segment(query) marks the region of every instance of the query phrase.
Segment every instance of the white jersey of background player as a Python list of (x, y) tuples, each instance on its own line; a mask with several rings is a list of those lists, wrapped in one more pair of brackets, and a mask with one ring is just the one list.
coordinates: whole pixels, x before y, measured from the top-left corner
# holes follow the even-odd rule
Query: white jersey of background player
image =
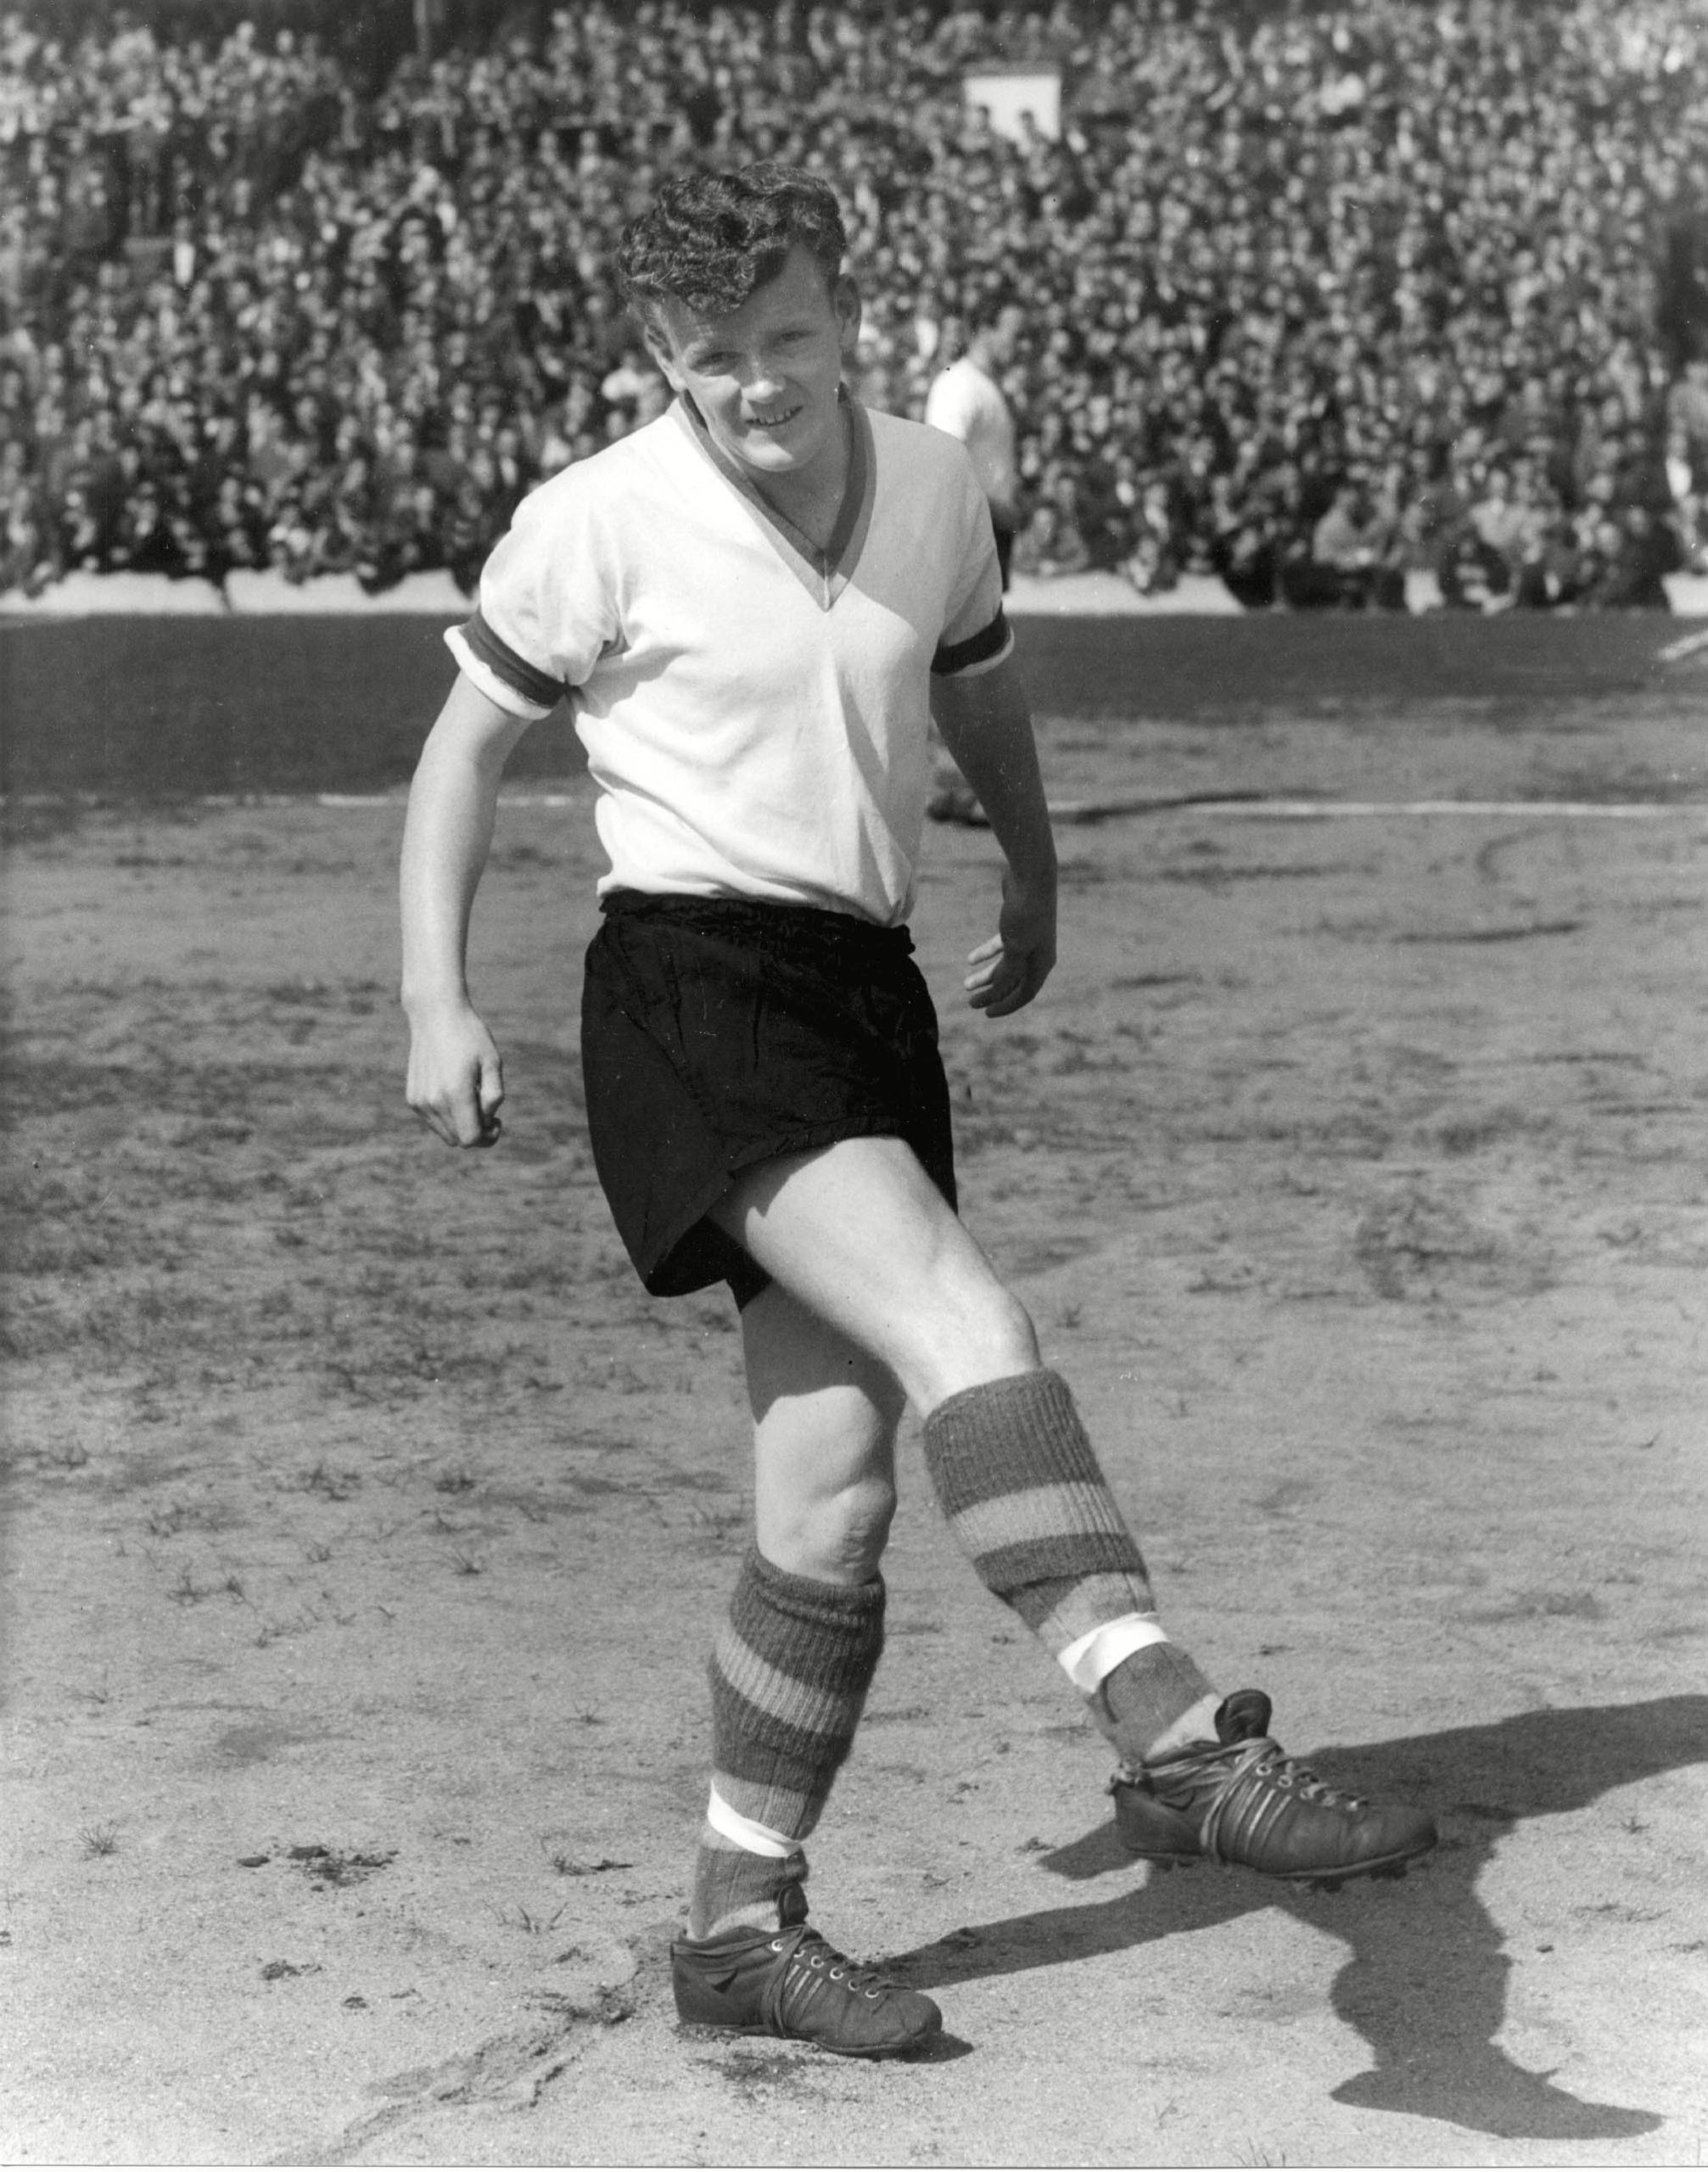
[(998, 375), (1012, 358), (1023, 316), (1018, 307), (1008, 304), (988, 322), (975, 322), (966, 351), (935, 378), (928, 393), (923, 420), (966, 444), (990, 508), (1005, 588), (1012, 536), (1017, 524), (1018, 472), (1015, 422)]

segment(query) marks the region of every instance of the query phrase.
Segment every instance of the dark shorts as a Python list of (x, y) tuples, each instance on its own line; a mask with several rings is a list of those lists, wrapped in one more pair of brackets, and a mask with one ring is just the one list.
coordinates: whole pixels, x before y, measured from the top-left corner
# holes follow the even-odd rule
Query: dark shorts
[(582, 1011), (582, 1053), (587, 1120), (595, 1165), (619, 1232), (645, 1287), (657, 1296), (683, 1294), (726, 1279), (743, 1306), (770, 1280), (742, 1247), (704, 1218), (742, 1170), (850, 1137), (888, 1134), (906, 1141), (951, 1207), (956, 1203), (949, 1096), (938, 1050), (936, 1015), (906, 929), (882, 930), (854, 917), (808, 908), (618, 891), (602, 900), (603, 921), (587, 952)]

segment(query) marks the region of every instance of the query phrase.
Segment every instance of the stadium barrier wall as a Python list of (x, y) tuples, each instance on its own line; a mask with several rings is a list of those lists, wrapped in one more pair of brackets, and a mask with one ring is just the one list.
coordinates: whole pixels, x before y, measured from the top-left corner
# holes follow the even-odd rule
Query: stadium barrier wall
[[(9, 796), (181, 797), (399, 791), (406, 783), (453, 675), (442, 634), (468, 607), (459, 597), (456, 610), (343, 615), (0, 617), (0, 791)], [(1534, 614), (1400, 618), (1341, 614), (1020, 616), (1018, 664), (1040, 715), (1179, 720), (1233, 725), (1275, 714), (1358, 714), (1376, 728), (1435, 703), (1475, 703), (1492, 722), (1534, 726), (1538, 713), (1586, 696), (1651, 686), (1669, 651), (1694, 651), (1683, 665), (1694, 675), (1708, 659), (1708, 632), (1694, 637), (1668, 614), (1631, 613), (1561, 619)], [(585, 764), (565, 710), (525, 736), (508, 766), (512, 781), (575, 778)]]

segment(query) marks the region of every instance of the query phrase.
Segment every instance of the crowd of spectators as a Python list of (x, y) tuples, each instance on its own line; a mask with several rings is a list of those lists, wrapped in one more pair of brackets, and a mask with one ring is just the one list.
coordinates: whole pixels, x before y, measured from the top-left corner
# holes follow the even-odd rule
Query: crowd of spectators
[[(982, 312), (1017, 299), (1026, 322), (1005, 383), (1018, 417), (1025, 515), (1015, 566), (1034, 574), (1112, 568), (1151, 595), (1208, 572), (1250, 606), (1403, 608), (1421, 569), (1448, 607), (1664, 605), (1668, 572), (1708, 569), (1708, 30), (1698, 0), (1061, 0), (1044, 7), (600, 0), (515, 14), (427, 61), (411, 53), (378, 73), (276, 0), (267, 22), (184, 33), (94, 6), (77, 33), (58, 37), (34, 15), (0, 14), (0, 590), (38, 591), (76, 568), (224, 578), (236, 568), (350, 574), (378, 594), (414, 570), (447, 568), (466, 591), (524, 491), (656, 413), (665, 395), (616, 298), (607, 265), (621, 226), (670, 169), (773, 155), (823, 171), (843, 198), (866, 310), (857, 389), (873, 404), (918, 415), (932, 375)], [(993, 59), (1061, 65), (1062, 132), (1003, 134), (964, 98), (966, 70)]]

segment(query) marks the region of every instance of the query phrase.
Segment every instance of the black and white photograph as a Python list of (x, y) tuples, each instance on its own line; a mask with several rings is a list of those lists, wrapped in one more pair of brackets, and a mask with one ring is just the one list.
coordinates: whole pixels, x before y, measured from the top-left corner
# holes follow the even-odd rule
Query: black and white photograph
[(1708, 2116), (1708, 0), (0, 0), (0, 2159), (16, 2166), (1700, 2167)]

